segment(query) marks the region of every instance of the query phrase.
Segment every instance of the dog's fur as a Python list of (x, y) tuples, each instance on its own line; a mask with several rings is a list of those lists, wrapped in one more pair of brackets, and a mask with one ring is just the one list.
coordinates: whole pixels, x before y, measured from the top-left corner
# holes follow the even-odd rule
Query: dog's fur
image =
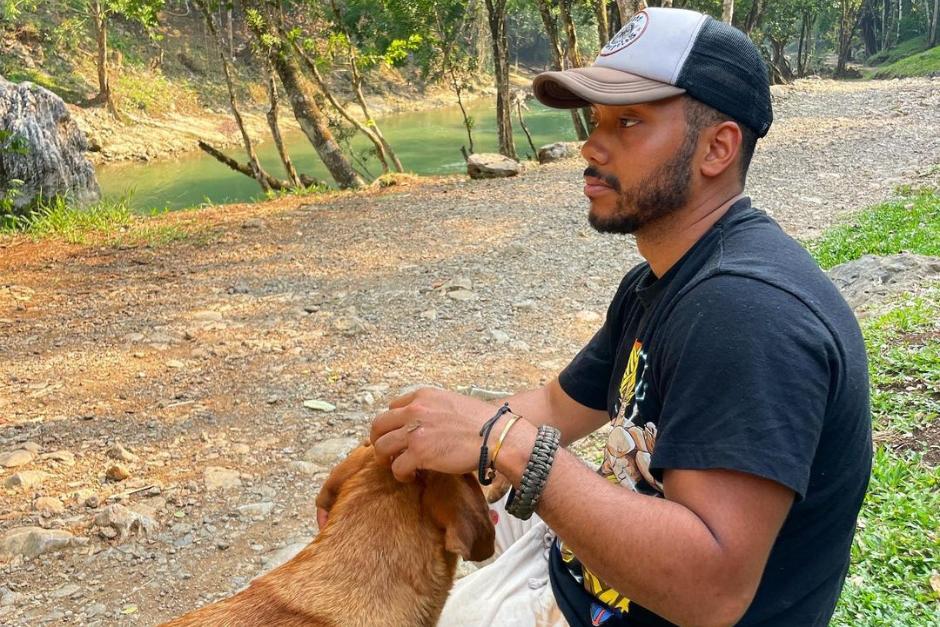
[(490, 557), (494, 551), (494, 528), (479, 484), (472, 475), (454, 476), (424, 471), (413, 483), (396, 482), (389, 469), (377, 463), (371, 446), (361, 446), (333, 470), (322, 489), (316, 505), (329, 510), (329, 521), (314, 541), (284, 565), (254, 580), (249, 587), (232, 597), (207, 606), (167, 623), (165, 627), (226, 626), (314, 626), (377, 625), (409, 627), (435, 625), (454, 580), (457, 555), (476, 562)]

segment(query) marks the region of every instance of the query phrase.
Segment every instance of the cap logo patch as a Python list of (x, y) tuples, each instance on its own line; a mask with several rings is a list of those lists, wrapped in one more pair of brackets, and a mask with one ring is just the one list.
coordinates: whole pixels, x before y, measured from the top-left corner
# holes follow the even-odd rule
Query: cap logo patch
[(600, 53), (600, 56), (609, 56), (627, 47), (636, 41), (645, 31), (649, 22), (649, 17), (646, 11), (642, 11), (637, 14), (624, 26), (617, 33), (606, 45)]

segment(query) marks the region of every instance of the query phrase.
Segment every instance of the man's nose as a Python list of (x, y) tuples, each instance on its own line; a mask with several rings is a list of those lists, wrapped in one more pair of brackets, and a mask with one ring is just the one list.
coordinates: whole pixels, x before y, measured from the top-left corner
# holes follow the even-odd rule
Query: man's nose
[(583, 158), (590, 163), (601, 165), (607, 163), (608, 159), (608, 152), (604, 146), (596, 128), (581, 147), (581, 153)]

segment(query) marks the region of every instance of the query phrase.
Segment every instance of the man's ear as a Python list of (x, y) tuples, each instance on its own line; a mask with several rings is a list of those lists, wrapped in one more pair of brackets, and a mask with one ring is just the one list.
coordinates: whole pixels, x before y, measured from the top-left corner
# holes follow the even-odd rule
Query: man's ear
[(374, 452), (370, 443), (367, 442), (355, 449), (341, 462), (332, 470), (316, 498), (316, 507), (329, 512), (338, 497), (343, 484), (350, 478), (359, 472), (368, 462), (374, 458)]
[(456, 476), (428, 472), (426, 488), (422, 500), (424, 511), (428, 513), (437, 526), (445, 531), (445, 549), (470, 561), (482, 561), (492, 556), (495, 551), (495, 529), (489, 515), (489, 509), (478, 481), (473, 475)]
[(704, 130), (702, 134), (708, 141), (707, 151), (700, 166), (701, 174), (708, 178), (716, 178), (729, 169), (736, 170), (743, 137), (740, 128), (736, 122), (726, 121)]

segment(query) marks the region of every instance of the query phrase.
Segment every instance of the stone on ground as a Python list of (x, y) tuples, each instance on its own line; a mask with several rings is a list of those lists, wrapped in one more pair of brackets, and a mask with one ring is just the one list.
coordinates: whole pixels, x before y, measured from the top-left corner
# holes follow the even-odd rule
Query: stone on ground
[(515, 176), (521, 173), (523, 168), (522, 164), (500, 154), (490, 153), (478, 153), (470, 156), (467, 162), (467, 172), (471, 179), (477, 179), (500, 178)]

